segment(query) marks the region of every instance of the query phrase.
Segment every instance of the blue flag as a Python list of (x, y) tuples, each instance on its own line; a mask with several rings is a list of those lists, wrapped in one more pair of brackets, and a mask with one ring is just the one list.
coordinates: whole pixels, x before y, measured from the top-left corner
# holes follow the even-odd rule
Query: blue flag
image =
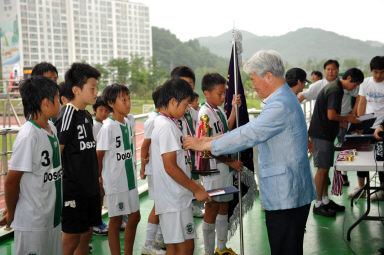
[[(239, 118), (239, 127), (249, 122), (247, 107), (244, 90), (239, 70), (238, 61), (236, 67), (234, 65), (234, 47), (233, 45), (228, 71), (225, 103), (224, 107), (227, 117), (230, 116), (232, 109), (232, 100), (235, 93), (235, 72), (237, 72), (236, 79), (237, 77), (238, 93), (241, 98), (242, 103), (238, 110)], [(242, 196), (242, 211), (243, 215), (252, 208), (254, 200), (257, 194), (257, 189), (254, 177), (253, 148), (250, 148), (240, 152), (240, 160), (247, 169), (243, 169), (241, 184)], [(235, 195), (232, 201), (229, 202), (229, 208), (228, 213), (230, 236), (233, 236), (241, 219), (239, 213), (239, 196)], [(236, 187), (238, 186), (238, 174), (233, 174), (233, 182)]]

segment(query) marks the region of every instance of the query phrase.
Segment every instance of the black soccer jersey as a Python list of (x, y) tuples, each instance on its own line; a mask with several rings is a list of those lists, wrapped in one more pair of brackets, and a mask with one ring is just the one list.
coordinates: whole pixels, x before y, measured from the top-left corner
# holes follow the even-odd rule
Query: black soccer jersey
[(60, 144), (64, 146), (62, 162), (63, 164), (63, 194), (65, 198), (76, 197), (87, 197), (95, 195), (99, 193), (98, 174), (98, 169), (95, 140), (93, 136), (92, 127), (93, 129), (93, 121), (88, 111), (78, 109), (77, 107), (69, 103), (61, 109), (59, 116), (55, 123)]

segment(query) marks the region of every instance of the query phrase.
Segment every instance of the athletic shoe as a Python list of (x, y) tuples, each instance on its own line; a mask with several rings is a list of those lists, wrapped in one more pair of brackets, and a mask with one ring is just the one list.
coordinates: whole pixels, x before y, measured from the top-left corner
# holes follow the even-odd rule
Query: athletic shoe
[(144, 255), (165, 255), (166, 253), (166, 251), (161, 249), (161, 248), (156, 245), (145, 245), (144, 243), (141, 254)]
[(163, 236), (161, 235), (156, 235), (155, 240), (155, 245), (154, 243), (155, 248), (156, 246), (160, 248), (161, 249), (166, 249), (166, 244), (164, 242)]
[(93, 229), (93, 234), (99, 236), (107, 236), (108, 234), (108, 227), (104, 224), (102, 224), (98, 226), (94, 226)]
[(91, 244), (87, 245), (89, 246), (89, 253), (93, 253), (94, 249), (92, 245)]
[(346, 175), (342, 175), (343, 182), (343, 186), (349, 186), (350, 184), (348, 178), (348, 176)]
[(370, 198), (372, 202), (373, 201), (383, 201), (384, 199), (384, 190), (378, 190), (378, 191), (372, 194)]
[(226, 250), (220, 252), (218, 248), (217, 247), (214, 255), (237, 255), (231, 248), (227, 248)]
[(327, 208), (332, 210), (336, 212), (344, 212), (345, 210), (345, 206), (339, 205), (334, 202), (335, 201), (330, 200), (330, 202), (326, 205), (325, 205)]
[(313, 210), (313, 214), (315, 214), (327, 217), (334, 217), (336, 216), (336, 212), (327, 208), (324, 204), (322, 204), (318, 207), (317, 208), (314, 204)]
[(204, 216), (204, 210), (198, 207), (199, 206), (192, 205), (193, 218), (194, 217), (199, 218), (203, 218)]
[[(351, 198), (352, 198), (362, 189), (358, 187), (356, 187), (352, 192), (348, 193), (348, 197)], [(360, 197), (363, 198), (367, 197), (366, 196), (366, 190), (363, 190), (361, 193)]]

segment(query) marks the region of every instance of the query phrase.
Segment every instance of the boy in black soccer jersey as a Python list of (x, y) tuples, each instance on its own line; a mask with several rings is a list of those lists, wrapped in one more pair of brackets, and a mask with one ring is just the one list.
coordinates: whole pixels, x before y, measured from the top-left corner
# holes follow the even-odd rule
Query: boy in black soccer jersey
[(81, 63), (74, 63), (65, 75), (65, 91), (70, 102), (65, 105), (61, 110), (58, 118), (55, 123), (62, 152), (63, 168), (63, 204), (62, 219), (63, 245), (64, 255), (71, 254), (88, 254), (89, 250), (88, 245), (91, 239), (92, 231), (92, 227), (101, 224), (101, 214), (97, 159), (95, 141), (92, 130), (93, 122), (91, 115), (84, 109), (88, 105), (92, 105), (96, 102), (98, 80), (100, 73), (94, 68), (87, 64)]

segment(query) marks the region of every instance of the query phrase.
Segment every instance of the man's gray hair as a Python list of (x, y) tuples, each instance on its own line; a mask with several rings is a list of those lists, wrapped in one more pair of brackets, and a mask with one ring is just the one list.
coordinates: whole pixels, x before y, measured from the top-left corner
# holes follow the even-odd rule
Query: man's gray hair
[(253, 73), (263, 78), (267, 72), (271, 72), (275, 76), (279, 78), (284, 78), (284, 74), (285, 70), (283, 62), (281, 57), (279, 53), (273, 50), (261, 50), (257, 52), (244, 64), (243, 69), (248, 75)]

